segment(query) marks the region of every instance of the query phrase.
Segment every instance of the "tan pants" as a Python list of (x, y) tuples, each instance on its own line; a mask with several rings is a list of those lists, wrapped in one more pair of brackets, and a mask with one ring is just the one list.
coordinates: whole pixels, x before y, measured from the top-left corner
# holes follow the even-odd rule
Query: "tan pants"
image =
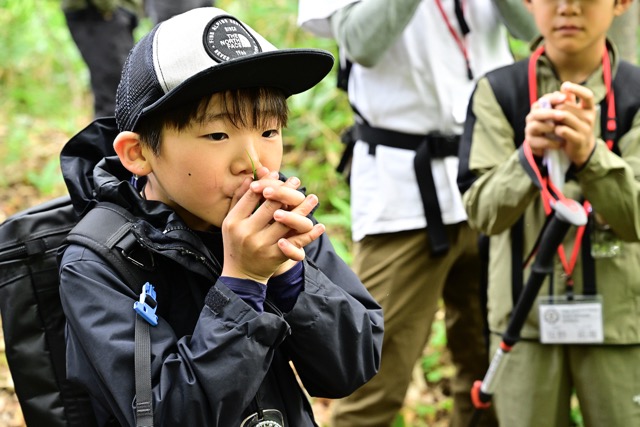
[[(570, 427), (570, 398), (574, 389), (577, 396), (585, 427), (640, 426), (640, 345), (599, 346), (585, 345), (544, 345), (537, 342), (519, 341), (513, 348), (506, 361), (505, 370), (497, 383), (493, 398), (498, 418), (503, 427), (536, 427), (541, 426)], [(491, 336), (492, 349), (496, 349), (501, 337)]]
[[(452, 384), (454, 407), (451, 423), (452, 427), (466, 427), (473, 412), (469, 394), (474, 380), (483, 378), (488, 365), (488, 356), (483, 331), (479, 288), (480, 270), (476, 233), (464, 224), (446, 226), (452, 247), (444, 257), (430, 257), (426, 230), (417, 230), (398, 233), (369, 236), (355, 245), (354, 269), (372, 295), (381, 305), (384, 312), (385, 330), (380, 371), (375, 377), (349, 397), (336, 402), (332, 416), (332, 427), (389, 427), (402, 406), (416, 361), (421, 356), (429, 337), (432, 322), (441, 297), (445, 301), (447, 340), (457, 372)], [(481, 426), (496, 426), (493, 411), (482, 416)]]

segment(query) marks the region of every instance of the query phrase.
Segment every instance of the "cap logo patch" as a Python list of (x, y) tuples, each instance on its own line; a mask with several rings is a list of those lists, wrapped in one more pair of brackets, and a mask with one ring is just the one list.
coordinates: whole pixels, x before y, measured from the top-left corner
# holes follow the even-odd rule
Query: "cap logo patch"
[(214, 19), (208, 24), (205, 30), (203, 38), (205, 49), (209, 55), (217, 62), (223, 62), (257, 53), (263, 51), (256, 40), (242, 24), (234, 18), (229, 16), (222, 16)]

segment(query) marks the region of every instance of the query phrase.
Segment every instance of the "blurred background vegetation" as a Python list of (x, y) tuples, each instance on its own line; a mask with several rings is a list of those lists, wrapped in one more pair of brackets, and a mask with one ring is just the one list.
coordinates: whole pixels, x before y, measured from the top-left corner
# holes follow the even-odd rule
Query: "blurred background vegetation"
[[(92, 101), (89, 85), (89, 74), (69, 34), (58, 0), (0, 0), (0, 130), (0, 221), (20, 210), (66, 192), (60, 173), (58, 155), (64, 143), (92, 120)], [(333, 243), (341, 256), (349, 263), (351, 259), (349, 193), (345, 179), (334, 170), (343, 151), (339, 133), (353, 121), (346, 95), (336, 88), (336, 69), (313, 89), (290, 98), (291, 117), (289, 126), (285, 133), (286, 152), (283, 173), (300, 176), (308, 191), (317, 194), (321, 203), (316, 215), (327, 227)], [(446, 343), (442, 312), (434, 323), (431, 341), (417, 370), (414, 383), (408, 394), (406, 408), (398, 418), (394, 427), (445, 425), (452, 401), (448, 398), (448, 381), (453, 372), (445, 347)], [(337, 53), (332, 40), (316, 38), (296, 27), (297, 0), (218, 0), (216, 4), (242, 19), (279, 47), (318, 47)], [(13, 392), (13, 388), (6, 364), (2, 339), (0, 339), (0, 426), (23, 426)], [(528, 54), (526, 45), (514, 41), (514, 51), (518, 57)], [(328, 402), (315, 402), (319, 420), (323, 418)], [(149, 21), (142, 21), (137, 30), (138, 38), (151, 28)]]
[[(50, 196), (64, 191), (59, 171), (57, 155), (61, 142), (88, 124), (92, 117), (88, 72), (70, 36), (59, 7), (59, 0), (0, 0), (0, 92), (0, 112), (5, 119), (0, 124), (0, 162), (3, 172), (0, 176), (0, 191), (4, 193), (25, 184), (33, 188), (33, 195), (38, 198)], [(349, 258), (349, 230), (348, 185), (335, 171), (342, 149), (338, 133), (352, 120), (345, 94), (335, 89), (335, 72), (311, 90), (290, 99), (291, 117), (290, 126), (285, 132), (286, 155), (284, 172), (301, 176), (309, 191), (318, 194), (322, 202), (317, 215), (332, 231), (333, 241), (343, 256)], [(332, 40), (318, 39), (296, 28), (297, 4), (295, 0), (246, 1), (240, 0), (218, 0), (217, 5), (240, 17), (278, 46), (312, 46), (336, 52)], [(2, 214), (7, 215), (22, 207), (22, 199), (7, 202), (8, 195), (2, 194)], [(135, 32), (139, 37), (150, 29), (150, 23), (143, 20)]]

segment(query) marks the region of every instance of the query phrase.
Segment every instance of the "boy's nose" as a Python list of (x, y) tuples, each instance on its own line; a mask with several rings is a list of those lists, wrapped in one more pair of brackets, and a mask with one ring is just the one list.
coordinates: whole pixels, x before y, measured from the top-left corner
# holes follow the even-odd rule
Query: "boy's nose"
[(557, 0), (558, 9), (561, 14), (573, 14), (580, 10), (581, 6), (581, 0)]

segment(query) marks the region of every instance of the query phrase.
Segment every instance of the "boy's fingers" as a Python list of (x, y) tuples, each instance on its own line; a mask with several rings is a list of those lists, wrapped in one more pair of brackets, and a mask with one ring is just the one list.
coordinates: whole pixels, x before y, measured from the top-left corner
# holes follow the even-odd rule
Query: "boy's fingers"
[(231, 205), (229, 213), (230, 214), (233, 212), (234, 215), (238, 215), (243, 218), (249, 217), (254, 211), (262, 199), (260, 194), (256, 194), (256, 193), (252, 191), (248, 191), (248, 184), (247, 189), (235, 203), (234, 202), (235, 194), (232, 200)]
[[(288, 206), (294, 206), (298, 213), (306, 216), (313, 208), (317, 202), (314, 203), (310, 206), (304, 203), (305, 197), (297, 188), (300, 184), (299, 178), (291, 178), (284, 182), (277, 180), (272, 180), (271, 173), (258, 181), (254, 181), (250, 183), (251, 192), (258, 199), (247, 199), (252, 202), (247, 206), (251, 208), (250, 212), (246, 211), (247, 207), (243, 210), (243, 214), (252, 216), (252, 221), (256, 226), (257, 230), (263, 228), (269, 224), (274, 222), (274, 214), (279, 209), (288, 209)], [(285, 226), (281, 226), (269, 231), (269, 235), (276, 239), (285, 235), (289, 231)], [(263, 203), (255, 210), (256, 206), (262, 199)], [(276, 184), (273, 186), (267, 186), (270, 184)]]
[(283, 231), (286, 233), (286, 229), (291, 229), (298, 233), (305, 233), (310, 231), (313, 227), (313, 222), (308, 217), (300, 215), (280, 209), (274, 213), (274, 218), (278, 223), (283, 225), (286, 227)]
[(541, 120), (530, 120), (526, 123), (525, 128), (525, 133), (536, 136), (543, 135), (552, 132), (555, 127), (555, 123), (548, 119)]
[(591, 135), (593, 132), (593, 128), (595, 120), (596, 119), (594, 110), (590, 111), (573, 107), (567, 107), (564, 109), (556, 112), (556, 121), (558, 124), (571, 129), (579, 133), (586, 135)]
[[(250, 190), (260, 195), (266, 200), (272, 200), (275, 207), (271, 210), (271, 214), (276, 209), (282, 206), (296, 206), (304, 199), (304, 195), (296, 189), (301, 185), (299, 179), (295, 178), (289, 178), (287, 181), (283, 182), (278, 179), (274, 179), (270, 174), (269, 176), (251, 183)], [(275, 203), (280, 203), (276, 205)]]
[(308, 195), (304, 202), (291, 211), (280, 209), (274, 212), (273, 218), (276, 222), (269, 226), (268, 234), (274, 240), (293, 235), (301, 235), (312, 231), (314, 227), (313, 221), (306, 216), (311, 212), (318, 202), (317, 196), (313, 195)]
[(240, 187), (238, 187), (234, 193), (231, 200), (229, 210), (230, 211), (236, 206), (239, 201), (247, 192), (249, 188), (251, 182), (251, 178), (246, 178), (243, 182)]
[(263, 166), (259, 167), (255, 170), (255, 173), (258, 179), (261, 179), (268, 175), (270, 173), (269, 169)]
[(270, 173), (260, 176), (258, 180), (254, 180), (251, 187), (253, 191), (259, 192), (263, 191), (266, 187), (275, 187), (284, 186), (292, 188), (298, 188), (300, 185), (300, 180), (295, 177), (291, 177), (283, 182), (280, 178), (278, 172), (268, 172)]
[(278, 246), (282, 253), (289, 259), (296, 261), (300, 261), (304, 260), (306, 254), (303, 248), (296, 246), (286, 239), (283, 238), (278, 241)]
[(264, 199), (281, 203), (287, 209), (292, 210), (303, 204), (307, 197), (301, 192), (294, 188), (286, 187), (284, 185), (276, 188), (272, 187), (267, 187), (263, 192)]
[(316, 195), (310, 194), (304, 198), (302, 202), (289, 211), (283, 209), (274, 212), (274, 219), (279, 222), (285, 224), (290, 225), (300, 224), (302, 220), (306, 225), (306, 221), (310, 221), (307, 217), (318, 204), (318, 199)]
[(262, 224), (262, 227), (266, 226), (274, 221), (274, 215), (276, 211), (282, 207), (282, 205), (280, 202), (269, 200), (264, 200), (262, 204), (254, 211), (252, 216), (258, 223)]
[(595, 103), (592, 91), (588, 88), (584, 86), (570, 82), (564, 82), (561, 87), (562, 92), (568, 92), (574, 94), (583, 109), (591, 109), (595, 108)]
[(305, 252), (303, 248), (320, 237), (324, 233), (326, 229), (324, 225), (319, 223), (319, 224), (314, 225), (311, 231), (307, 233), (288, 238), (282, 238), (278, 240), (278, 246), (284, 255), (288, 258), (297, 261), (302, 261), (305, 256)]

